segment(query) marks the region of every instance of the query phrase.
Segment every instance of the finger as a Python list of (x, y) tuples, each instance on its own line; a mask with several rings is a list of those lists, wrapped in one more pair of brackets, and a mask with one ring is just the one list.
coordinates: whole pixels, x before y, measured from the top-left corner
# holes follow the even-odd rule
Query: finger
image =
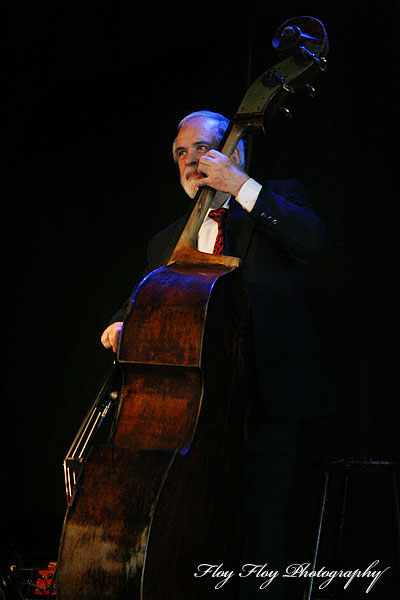
[(117, 352), (118, 348), (121, 330), (119, 328), (117, 329), (113, 329), (109, 337), (110, 339), (111, 346), (115, 354)]
[(111, 342), (110, 344), (109, 337), (107, 329), (106, 331), (104, 331), (101, 337), (101, 342), (106, 349), (112, 348), (111, 347)]
[(208, 177), (203, 177), (197, 181), (197, 185), (198, 187), (209, 186), (211, 187)]
[(117, 353), (118, 347), (118, 337), (117, 339), (113, 339), (111, 345), (112, 349), (114, 353)]
[(209, 159), (203, 156), (199, 160), (198, 166), (198, 170), (203, 173), (207, 173), (210, 168), (212, 164), (212, 163), (211, 159)]
[(218, 150), (214, 149), (210, 149), (204, 156), (205, 157), (209, 157), (214, 159), (219, 157), (223, 156)]
[(214, 150), (210, 150), (199, 158), (199, 164), (207, 164), (212, 165), (217, 163), (224, 159), (224, 155)]

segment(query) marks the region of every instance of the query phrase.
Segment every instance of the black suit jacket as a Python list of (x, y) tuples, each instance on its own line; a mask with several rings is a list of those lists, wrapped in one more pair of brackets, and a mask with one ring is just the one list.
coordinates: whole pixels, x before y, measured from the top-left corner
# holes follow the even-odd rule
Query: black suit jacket
[[(263, 186), (253, 210), (249, 214), (235, 201), (231, 201), (226, 223), (226, 253), (242, 259), (244, 282), (248, 295), (253, 318), (256, 362), (260, 392), (267, 412), (273, 419), (298, 421), (323, 416), (334, 412), (336, 403), (322, 351), (305, 301), (305, 280), (304, 265), (319, 253), (324, 244), (325, 234), (323, 224), (312, 209), (304, 189), (298, 180), (267, 181)], [(147, 273), (165, 264), (177, 242), (191, 210), (183, 218), (173, 223), (154, 237), (149, 243), (147, 258)], [(111, 322), (123, 319), (125, 311), (125, 306), (112, 318)]]

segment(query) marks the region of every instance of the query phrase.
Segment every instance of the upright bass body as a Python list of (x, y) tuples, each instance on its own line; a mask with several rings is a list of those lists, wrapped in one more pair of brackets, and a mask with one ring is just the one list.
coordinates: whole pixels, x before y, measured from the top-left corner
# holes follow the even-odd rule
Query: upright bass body
[(132, 301), (132, 309), (125, 322), (119, 353), (124, 379), (117, 416), (108, 445), (93, 447), (78, 483), (77, 490), (67, 512), (60, 547), (57, 582), (59, 600), (85, 599), (186, 600), (217, 597), (233, 600), (236, 594), (237, 576), (216, 590), (217, 579), (196, 576), (200, 564), (224, 565), (224, 569), (237, 571), (240, 565), (241, 529), (240, 484), (245, 412), (251, 387), (248, 367), (248, 306), (241, 279), (241, 270), (215, 265), (171, 265), (154, 271), (140, 285)]

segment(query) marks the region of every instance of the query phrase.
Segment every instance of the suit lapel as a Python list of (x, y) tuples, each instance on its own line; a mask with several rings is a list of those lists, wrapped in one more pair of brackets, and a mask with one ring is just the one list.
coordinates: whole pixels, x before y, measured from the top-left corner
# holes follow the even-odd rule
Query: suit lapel
[(255, 220), (250, 218), (246, 210), (241, 207), (239, 203), (232, 199), (231, 201), (226, 223), (226, 253), (239, 258), (243, 261), (245, 260), (250, 240), (255, 224)]

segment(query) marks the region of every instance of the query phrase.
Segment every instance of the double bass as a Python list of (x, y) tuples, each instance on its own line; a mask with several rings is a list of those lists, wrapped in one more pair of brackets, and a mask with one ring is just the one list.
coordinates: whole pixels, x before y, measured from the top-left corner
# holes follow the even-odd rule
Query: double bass
[[(79, 461), (80, 476), (69, 482), (69, 501), (60, 542), (57, 578), (58, 600), (201, 600), (217, 596), (221, 599), (234, 600), (237, 596), (242, 538), (241, 485), (241, 462), (246, 420), (254, 385), (251, 350), (251, 320), (238, 257), (204, 254), (196, 249), (197, 235), (215, 193), (211, 188), (203, 188), (196, 195), (194, 208), (177, 244), (163, 266), (150, 273), (135, 290), (124, 322), (117, 357), (122, 376), (118, 398), (114, 392), (115, 413), (108, 437), (101, 443), (84, 443), (77, 456), (68, 456), (69, 461)], [(272, 40), (281, 61), (256, 79), (246, 93), (218, 148), (224, 154), (231, 155), (240, 139), (249, 134), (268, 131), (268, 126), (279, 109), (320, 71), (325, 70), (328, 39), (323, 23), (311, 17), (296, 17), (282, 24)], [(200, 576), (202, 564), (212, 566), (215, 579)], [(97, 406), (96, 428), (111, 400), (108, 405)]]

